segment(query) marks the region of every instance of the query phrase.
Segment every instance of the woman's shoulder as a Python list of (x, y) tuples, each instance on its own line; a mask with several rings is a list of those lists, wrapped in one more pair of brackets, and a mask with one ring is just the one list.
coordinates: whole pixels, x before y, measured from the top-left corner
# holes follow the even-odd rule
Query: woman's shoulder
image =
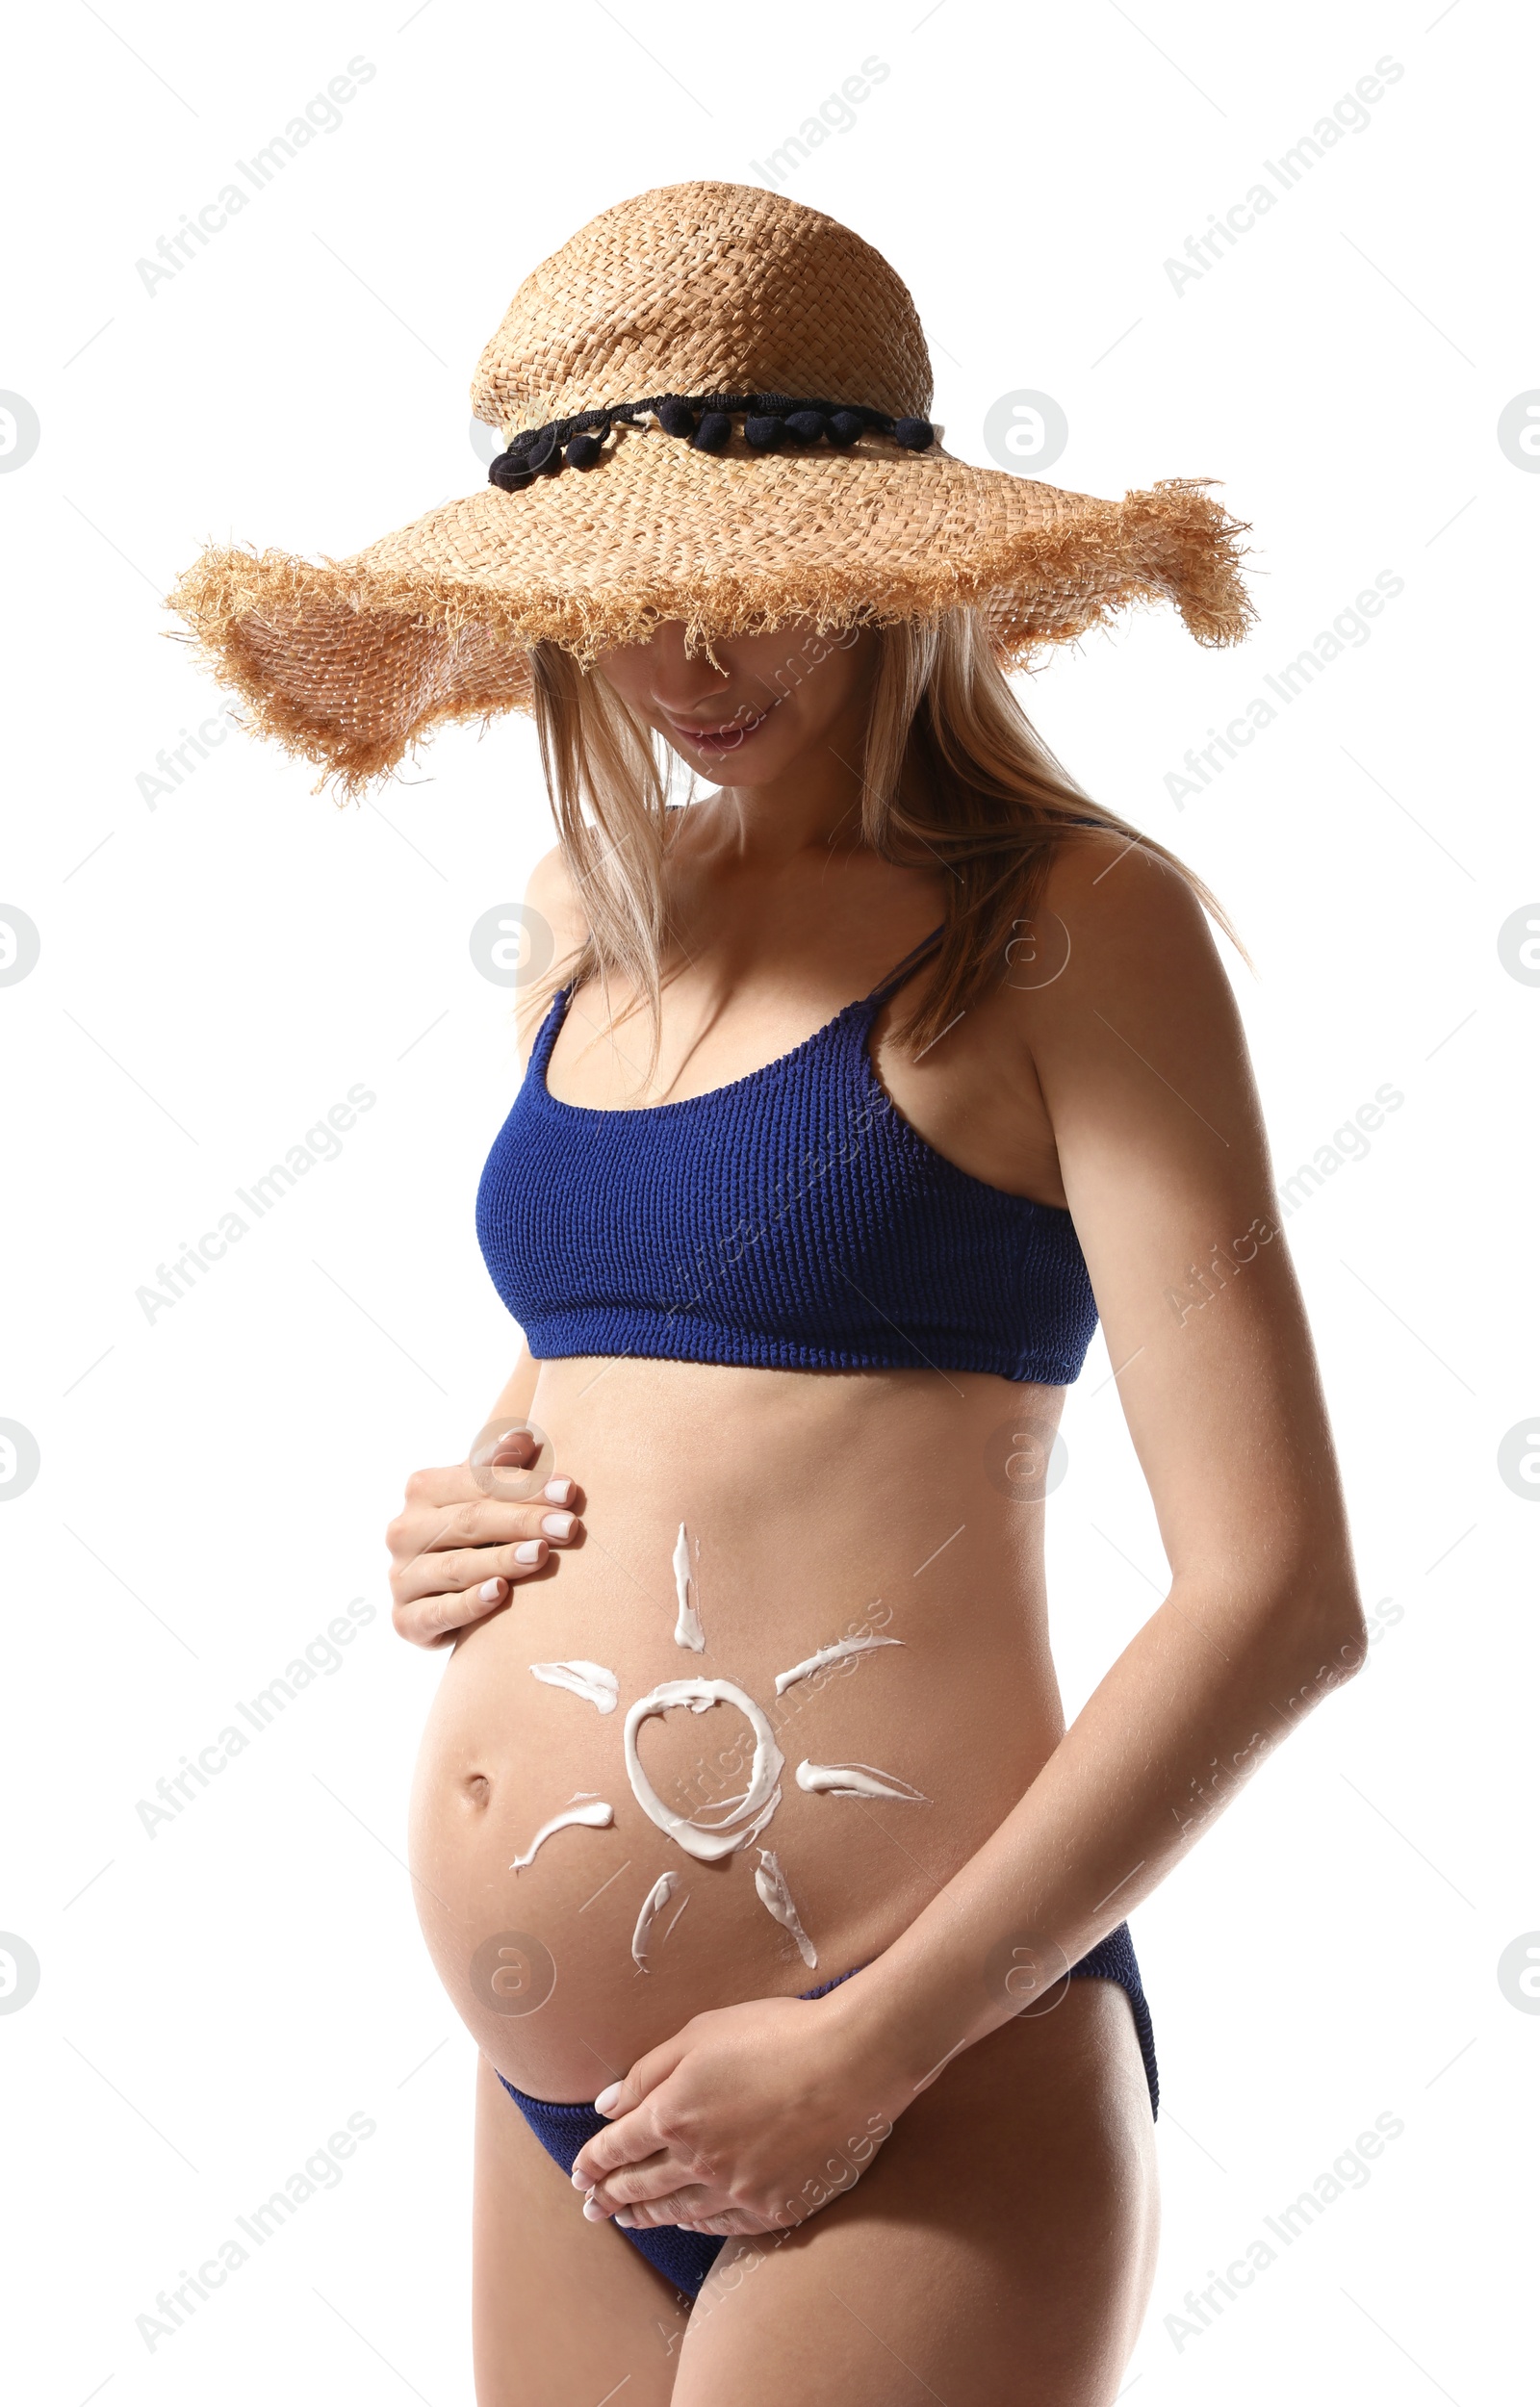
[(1041, 884), (1040, 909), (1057, 911), (1090, 944), (1104, 948), (1212, 950), (1207, 913), (1197, 886), (1177, 862), (1137, 834), (1097, 822), (1082, 822), (1065, 831), (1056, 843)]
[(1155, 1048), (1175, 1058), (1194, 1045), (1233, 1047), (1238, 1033), (1235, 997), (1202, 893), (1179, 863), (1120, 829), (1077, 828), (1057, 847), (1034, 905), (1036, 926), (1025, 929), (1033, 956), (1052, 974), (1009, 976), (1006, 985), (1023, 988), (1024, 1018), (1013, 1013), (1041, 1065), (1050, 1052), (1065, 1047), (1074, 1054), (1109, 1031), (1143, 1054)]
[(522, 942), (527, 982), (515, 1005), (520, 1058), (526, 1065), (543, 1028), (554, 1009), (557, 991), (570, 982), (570, 966), (583, 951), (589, 936), (588, 920), (560, 846), (553, 848), (537, 862), (526, 879), (521, 915), (524, 923)]
[(527, 878), (524, 900), (526, 910), (545, 923), (551, 934), (553, 947), (552, 959), (558, 962), (581, 949), (589, 935), (588, 918), (561, 847), (556, 845), (539, 859)]

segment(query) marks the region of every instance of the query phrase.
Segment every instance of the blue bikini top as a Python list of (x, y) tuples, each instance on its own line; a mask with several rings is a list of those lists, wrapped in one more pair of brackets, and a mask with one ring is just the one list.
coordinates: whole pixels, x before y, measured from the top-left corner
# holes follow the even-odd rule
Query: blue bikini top
[(538, 1034), (524, 1080), (484, 1167), (476, 1203), (477, 1235), (493, 1281), (537, 1361), (582, 1355), (655, 1358), (784, 1369), (940, 1368), (1062, 1386), (1077, 1378), (1097, 1319), (1092, 1289), (1069, 1213), (981, 1183), (934, 1150), (905, 1119), (881, 1084), (867, 1047), (876, 1012), (940, 939), (937, 929), (873, 991), (769, 1065), (700, 1096), (633, 1109), (591, 1109), (553, 1098), (545, 1073), (573, 991), (561, 989)]

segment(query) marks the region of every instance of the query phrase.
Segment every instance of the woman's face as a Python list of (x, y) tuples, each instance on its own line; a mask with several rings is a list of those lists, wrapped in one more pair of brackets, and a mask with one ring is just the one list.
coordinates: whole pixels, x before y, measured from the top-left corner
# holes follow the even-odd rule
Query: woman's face
[(870, 629), (856, 628), (819, 634), (810, 623), (801, 620), (770, 633), (712, 642), (717, 667), (702, 649), (686, 653), (683, 622), (665, 622), (647, 643), (605, 651), (597, 664), (615, 691), (670, 744), (689, 767), (720, 784), (741, 787), (768, 785), (811, 751), (831, 752), (858, 773), (877, 645)]

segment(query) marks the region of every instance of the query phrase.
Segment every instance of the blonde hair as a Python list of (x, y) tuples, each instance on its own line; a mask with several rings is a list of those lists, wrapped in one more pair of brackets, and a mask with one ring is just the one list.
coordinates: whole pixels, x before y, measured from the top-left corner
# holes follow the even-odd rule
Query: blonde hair
[[(1006, 973), (1009, 947), (1037, 906), (1054, 854), (1067, 832), (1089, 824), (1116, 834), (1176, 870), (1245, 959), (1228, 915), (1203, 882), (1163, 845), (1084, 793), (1035, 730), (996, 658), (979, 613), (962, 607), (936, 618), (881, 626), (861, 771), (860, 838), (874, 853), (896, 863), (946, 871), (944, 932), (938, 953), (896, 1036), (914, 1052), (922, 1051)], [(530, 992), (530, 1008), (542, 1006), (557, 986), (622, 974), (633, 989), (632, 1009), (648, 1011), (655, 1058), (665, 962), (671, 941), (664, 864), (679, 813), (670, 804), (677, 758), (596, 669), (584, 671), (569, 652), (543, 642), (530, 650), (531, 678), (543, 765), (565, 865), (587, 912), (588, 938)], [(839, 639), (817, 638), (806, 651), (820, 660)]]

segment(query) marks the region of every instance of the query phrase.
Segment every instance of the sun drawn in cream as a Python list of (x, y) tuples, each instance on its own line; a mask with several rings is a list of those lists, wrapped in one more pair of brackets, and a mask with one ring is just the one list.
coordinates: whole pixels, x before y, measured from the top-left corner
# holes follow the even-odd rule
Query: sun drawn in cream
[[(693, 1677), (662, 1681), (629, 1704), (621, 1732), (625, 1767), (636, 1803), (660, 1831), (689, 1856), (703, 1862), (715, 1862), (759, 1839), (781, 1802), (784, 1761), (767, 1713), (744, 1688), (730, 1679)], [(637, 1740), (643, 1722), (678, 1708), (704, 1713), (719, 1703), (732, 1705), (747, 1719), (756, 1743), (746, 1788), (691, 1815), (673, 1810), (659, 1798), (641, 1764)], [(811, 1795), (925, 1804), (931, 1802), (899, 1777), (865, 1764), (818, 1764), (805, 1759), (795, 1768), (797, 1785)], [(585, 1658), (531, 1664), (531, 1675), (544, 1683), (570, 1691), (606, 1716), (617, 1710), (619, 1683), (615, 1673)], [(759, 1846), (754, 1884), (764, 1908), (789, 1933), (808, 1968), (817, 1966), (817, 1951), (802, 1925), (782, 1866), (773, 1851)], [(706, 1650), (686, 1527), (681, 1524), (672, 1559), (677, 1600), (676, 1645), (699, 1653)], [(542, 1825), (510, 1870), (522, 1871), (554, 1831), (569, 1827), (603, 1828), (613, 1825), (613, 1806), (581, 1792)], [(776, 1697), (828, 1666), (901, 1641), (884, 1635), (838, 1639), (775, 1677)], [(646, 1972), (655, 1924), (679, 1889), (680, 1874), (671, 1868), (656, 1878), (644, 1900), (632, 1933), (631, 1954), (638, 1970)], [(666, 1939), (690, 1900), (687, 1890), (661, 1934)]]

